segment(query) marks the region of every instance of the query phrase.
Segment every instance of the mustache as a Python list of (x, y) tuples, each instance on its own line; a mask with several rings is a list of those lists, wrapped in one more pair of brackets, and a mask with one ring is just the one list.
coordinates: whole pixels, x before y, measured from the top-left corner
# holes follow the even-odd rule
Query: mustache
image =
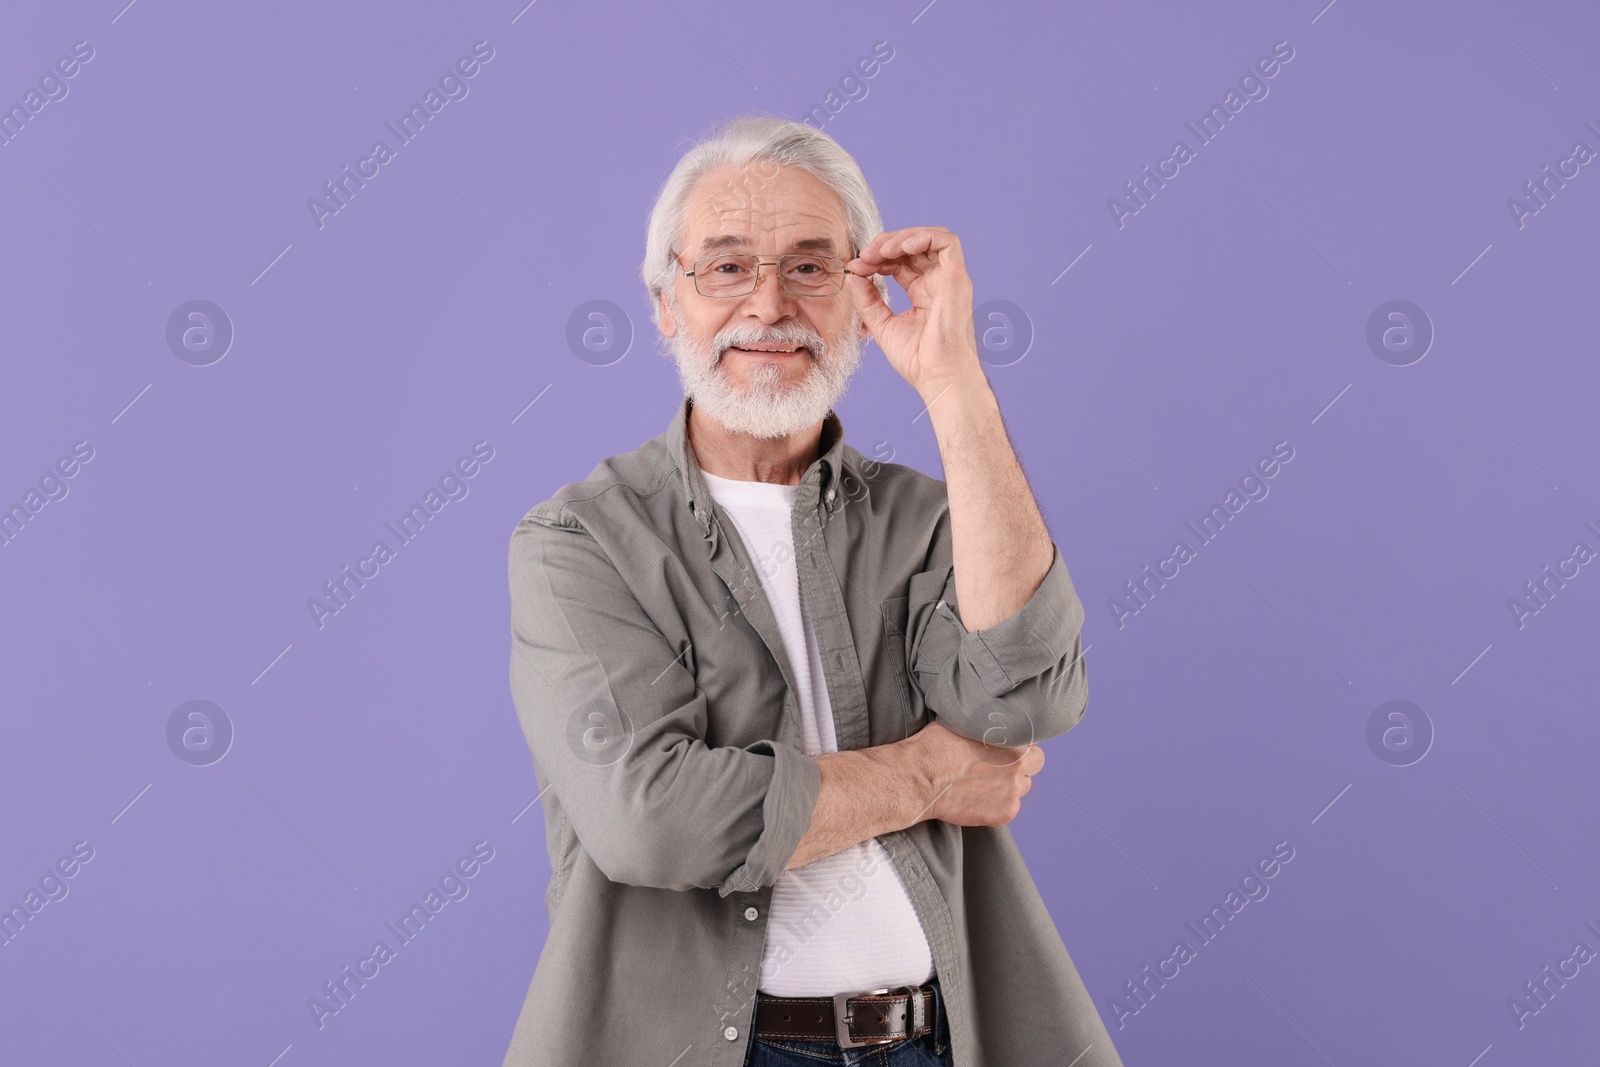
[(801, 346), (813, 360), (828, 351), (827, 341), (814, 333), (804, 335), (784, 336), (765, 336), (759, 337), (742, 334), (733, 334), (713, 338), (712, 349), (716, 363), (720, 362), (728, 349), (736, 347), (745, 348), (758, 345)]
[(761, 344), (770, 344), (784, 346), (803, 346), (815, 353), (827, 346), (827, 339), (808, 324), (795, 320), (768, 326), (745, 323), (728, 326), (713, 337), (713, 347), (719, 354), (732, 346), (745, 347)]

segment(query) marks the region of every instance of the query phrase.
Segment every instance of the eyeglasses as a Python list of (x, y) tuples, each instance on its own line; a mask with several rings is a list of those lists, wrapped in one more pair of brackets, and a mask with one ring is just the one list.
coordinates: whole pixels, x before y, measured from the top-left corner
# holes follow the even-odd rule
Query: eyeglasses
[(761, 260), (754, 254), (724, 254), (695, 260), (692, 270), (683, 271), (684, 275), (693, 278), (696, 291), (701, 295), (711, 297), (739, 297), (754, 292), (760, 280), (759, 266), (776, 264), (781, 287), (790, 295), (815, 297), (836, 295), (843, 290), (845, 275), (853, 273), (837, 258), (808, 254), (785, 254), (775, 260)]

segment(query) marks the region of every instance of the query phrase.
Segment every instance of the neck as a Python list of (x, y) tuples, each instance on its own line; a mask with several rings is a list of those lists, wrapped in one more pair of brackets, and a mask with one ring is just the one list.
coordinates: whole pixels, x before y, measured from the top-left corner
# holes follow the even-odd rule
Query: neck
[(805, 472), (824, 450), (823, 431), (826, 420), (820, 420), (814, 427), (779, 438), (758, 438), (730, 431), (691, 402), (687, 419), (688, 434), (695, 458), (701, 468), (715, 475), (731, 479), (797, 486)]

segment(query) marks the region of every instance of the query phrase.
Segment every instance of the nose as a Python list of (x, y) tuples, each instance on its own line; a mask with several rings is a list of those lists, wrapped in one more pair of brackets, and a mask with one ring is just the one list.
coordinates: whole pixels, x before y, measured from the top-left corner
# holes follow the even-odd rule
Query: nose
[[(776, 263), (762, 263), (758, 265), (755, 291), (746, 297), (746, 309), (754, 313), (765, 323), (770, 324), (788, 316), (796, 309), (798, 299), (785, 291), (782, 286)], [(770, 273), (766, 271), (766, 267), (772, 267)]]

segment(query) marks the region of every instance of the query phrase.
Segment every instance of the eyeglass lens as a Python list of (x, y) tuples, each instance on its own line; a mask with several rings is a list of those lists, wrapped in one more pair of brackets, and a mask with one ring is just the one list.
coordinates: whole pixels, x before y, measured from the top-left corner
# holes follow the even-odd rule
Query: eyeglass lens
[[(830, 257), (793, 254), (779, 257), (778, 270), (783, 289), (793, 295), (811, 296), (836, 294), (842, 290), (845, 274), (843, 263)], [(694, 275), (697, 291), (706, 296), (725, 296), (742, 295), (752, 292), (756, 287), (759, 257), (752, 255), (728, 254), (695, 261)]]

